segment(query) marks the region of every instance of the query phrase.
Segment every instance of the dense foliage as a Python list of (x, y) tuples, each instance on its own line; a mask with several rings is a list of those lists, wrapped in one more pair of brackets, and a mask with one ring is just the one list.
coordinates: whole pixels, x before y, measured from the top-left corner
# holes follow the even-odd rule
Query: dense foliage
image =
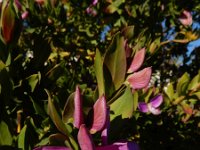
[[(30, 150), (36, 147), (49, 145), (69, 147), (73, 149), (81, 149), (81, 139), (77, 136), (81, 131), (85, 131), (85, 125), (73, 125), (76, 120), (82, 118), (92, 136), (92, 141), (96, 146), (105, 145), (101, 140), (101, 131), (106, 128), (106, 123), (110, 122), (108, 145), (122, 140), (137, 143), (142, 150), (155, 149), (198, 149), (200, 141), (200, 49), (199, 45), (190, 50), (191, 41), (198, 41), (200, 33), (200, 5), (199, 0), (188, 1), (174, 0), (169, 1), (159, 0), (101, 0), (72, 0), (0, 0), (0, 149), (15, 149)], [(97, 114), (106, 120), (101, 128), (96, 129), (97, 120), (94, 115)], [(77, 108), (77, 88), (83, 100), (83, 108)], [(105, 106), (106, 110), (101, 112), (96, 111), (96, 106), (102, 106), (98, 100), (106, 101)], [(159, 98), (159, 104), (154, 107), (153, 102)], [(81, 115), (79, 111), (83, 111)]]

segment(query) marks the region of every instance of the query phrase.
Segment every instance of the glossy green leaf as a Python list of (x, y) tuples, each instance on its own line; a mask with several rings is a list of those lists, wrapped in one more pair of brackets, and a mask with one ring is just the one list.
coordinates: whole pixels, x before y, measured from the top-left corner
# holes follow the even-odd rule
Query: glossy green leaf
[(181, 78), (179, 78), (176, 89), (179, 95), (185, 94), (186, 92), (189, 81), (190, 80), (189, 75), (188, 73), (184, 73)]
[(200, 83), (200, 74), (197, 74), (192, 80), (189, 84), (188, 89), (190, 90), (194, 90), (196, 87), (197, 89), (197, 87)]
[(116, 34), (106, 54), (105, 59), (105, 63), (108, 68), (109, 72), (110, 71), (112, 78), (114, 84), (116, 89), (117, 89), (121, 86), (124, 81), (126, 72), (126, 65), (127, 67), (126, 61), (126, 57), (124, 45), (124, 37), (119, 33), (117, 34)]
[(0, 124), (0, 145), (12, 145), (12, 143), (13, 139), (8, 127), (8, 125), (3, 121), (1, 121)]
[(24, 125), (24, 126), (21, 131), (19, 135), (18, 136), (18, 148), (22, 148), (20, 149), (25, 150), (27, 149), (28, 142), (26, 145), (26, 137), (27, 125)]
[(43, 117), (43, 118), (47, 117), (47, 116), (44, 110), (41, 106), (42, 105), (40, 105), (36, 102), (30, 97), (31, 100), (33, 104), (34, 110), (35, 108), (35, 113)]
[(40, 81), (41, 77), (41, 75), (39, 72), (38, 74), (34, 74), (30, 76), (27, 78), (25, 79), (27, 80), (29, 85), (31, 87), (31, 91), (32, 93), (35, 89), (37, 85)]
[(74, 150), (78, 150), (78, 146), (74, 139), (73, 138), (70, 134), (68, 129), (63, 122), (60, 117), (52, 101), (52, 99), (49, 92), (46, 89), (46, 91), (48, 95), (48, 112), (52, 120), (56, 126), (59, 131), (65, 135), (67, 135), (69, 142), (68, 140), (69, 144), (70, 145), (66, 145), (69, 147), (73, 147)]
[(139, 95), (138, 97), (138, 92), (134, 92), (133, 97), (133, 111), (136, 111), (138, 106), (138, 99)]
[(200, 91), (193, 94), (194, 95), (195, 95), (200, 101)]
[(111, 120), (112, 120), (116, 117), (120, 115), (123, 117), (121, 118), (131, 118), (133, 113), (134, 109), (136, 109), (136, 106), (133, 105), (137, 103), (137, 95), (134, 96), (134, 98), (131, 90), (130, 87), (127, 87), (123, 95), (120, 97), (110, 105), (110, 109), (113, 114), (111, 112)]
[(174, 90), (173, 85), (174, 84), (170, 83), (169, 84), (166, 88), (165, 92), (169, 99), (172, 100), (174, 95)]
[(70, 94), (70, 95), (67, 100), (65, 104), (64, 109), (62, 114), (62, 118), (63, 122), (67, 123), (71, 121), (73, 117), (74, 111), (74, 97), (75, 93), (74, 93)]
[(48, 112), (52, 120), (56, 126), (59, 131), (65, 135), (69, 135), (69, 133), (65, 125), (62, 121), (52, 101), (52, 99), (49, 92), (46, 90), (46, 91), (48, 95)]
[(96, 77), (97, 79), (97, 83), (99, 94), (100, 97), (102, 95), (105, 94), (105, 87), (104, 83), (103, 68), (103, 58), (102, 58), (100, 53), (98, 49), (96, 51), (95, 61), (94, 64)]

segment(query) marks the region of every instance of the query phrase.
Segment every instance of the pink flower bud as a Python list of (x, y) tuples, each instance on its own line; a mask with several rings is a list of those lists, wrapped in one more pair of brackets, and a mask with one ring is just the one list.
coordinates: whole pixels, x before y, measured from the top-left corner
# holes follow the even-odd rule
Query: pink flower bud
[(193, 21), (192, 16), (190, 12), (186, 10), (184, 10), (181, 15), (179, 19), (180, 22), (185, 26), (190, 26), (191, 25)]
[(4, 40), (5, 43), (9, 43), (11, 40), (13, 36), (14, 28), (16, 19), (15, 21), (15, 14), (13, 10), (10, 2), (8, 1), (6, 5), (4, 5), (6, 6), (1, 9), (3, 9), (2, 12), (2, 36)]
[(29, 13), (30, 12), (27, 11), (23, 12), (21, 16), (23, 20), (27, 18), (29, 14)]

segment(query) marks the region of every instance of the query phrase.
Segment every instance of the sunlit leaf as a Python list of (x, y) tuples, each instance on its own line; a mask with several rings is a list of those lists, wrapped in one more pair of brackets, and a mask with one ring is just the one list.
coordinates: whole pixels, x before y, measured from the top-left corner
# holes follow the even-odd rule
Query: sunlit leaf
[[(122, 118), (131, 118), (133, 113), (134, 109), (136, 106), (134, 106), (134, 102), (133, 95), (131, 91), (130, 87), (127, 87), (123, 95), (120, 97), (110, 105), (111, 112), (111, 120), (112, 120), (117, 116), (122, 115)], [(136, 98), (137, 98), (136, 94), (135, 97)], [(136, 100), (135, 98), (135, 102), (136, 104)], [(114, 114), (112, 114), (113, 111)]]
[(100, 95), (106, 94), (105, 93), (104, 79), (103, 72), (103, 58), (102, 58), (100, 53), (98, 49), (96, 51), (95, 61), (94, 63), (96, 78), (97, 78), (97, 82), (99, 94)]
[(28, 142), (26, 145), (26, 135), (27, 125), (24, 125), (24, 126), (21, 131), (19, 135), (18, 136), (18, 148), (22, 148), (20, 149), (25, 150), (27, 149)]
[(189, 84), (188, 87), (189, 90), (194, 90), (196, 88), (198, 88), (196, 87), (200, 85), (200, 74), (197, 74), (192, 80)]
[(0, 145), (12, 145), (12, 143), (13, 139), (8, 127), (8, 125), (3, 121), (1, 121), (0, 124)]
[(187, 93), (186, 92), (187, 88), (190, 78), (188, 73), (184, 73), (181, 78), (179, 78), (176, 89), (179, 95)]
[(116, 34), (106, 54), (105, 59), (105, 63), (109, 70), (111, 74), (112, 78), (114, 84), (116, 89), (117, 89), (121, 86), (124, 81), (125, 76), (126, 72), (126, 56), (124, 44), (124, 37), (119, 33), (117, 34)]
[(172, 83), (168, 83), (170, 84), (166, 87), (164, 88), (166, 88), (165, 92), (169, 99), (172, 100), (174, 95), (174, 91), (173, 84)]

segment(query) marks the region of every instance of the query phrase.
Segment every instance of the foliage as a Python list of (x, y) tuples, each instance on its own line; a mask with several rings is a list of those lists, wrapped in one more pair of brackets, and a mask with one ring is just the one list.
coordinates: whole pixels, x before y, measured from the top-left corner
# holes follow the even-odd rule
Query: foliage
[[(85, 1), (75, 0), (71, 1), (65, 0), (2, 0), (0, 4), (0, 149), (17, 149), (30, 150), (35, 147), (47, 145), (59, 145), (76, 149), (80, 148), (77, 137), (79, 130), (73, 126), (75, 100), (74, 102), (75, 88), (79, 85), (83, 101), (83, 114), (86, 126), (91, 125), (94, 105), (101, 95), (105, 96), (107, 106), (110, 110), (110, 126), (108, 140), (108, 144), (114, 144), (121, 140), (137, 142), (142, 149), (198, 149), (200, 133), (199, 111), (200, 87), (200, 77), (199, 64), (200, 56), (198, 46), (189, 55), (188, 44), (192, 41), (199, 39), (200, 4), (198, 0), (187, 1), (172, 0), (168, 1), (157, 0), (153, 1), (147, 0), (123, 0)], [(163, 102), (160, 107), (161, 115), (154, 115), (150, 112), (146, 113), (139, 112), (138, 105), (142, 101), (150, 108), (151, 99), (158, 95), (163, 95)], [(184, 12), (191, 13), (192, 24), (184, 24), (180, 19)], [(99, 145), (104, 143), (100, 140), (101, 130), (92, 135), (94, 144)], [(145, 47), (145, 52), (142, 57), (141, 49)], [(138, 66), (137, 69), (131, 71), (130, 67)]]

